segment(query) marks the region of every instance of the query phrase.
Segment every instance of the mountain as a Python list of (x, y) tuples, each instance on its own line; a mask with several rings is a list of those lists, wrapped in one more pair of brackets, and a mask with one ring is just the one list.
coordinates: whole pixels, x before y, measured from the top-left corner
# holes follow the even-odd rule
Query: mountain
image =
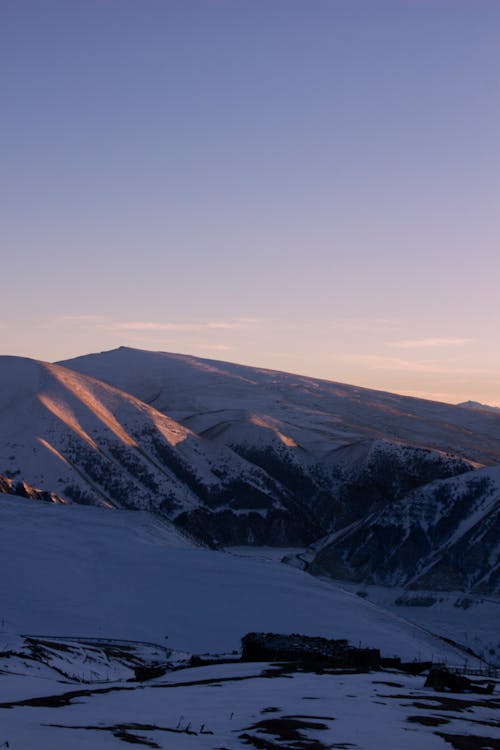
[(479, 470), (445, 480), (432, 482), (405, 495), (401, 499), (321, 541), (316, 550), (309, 569), (312, 573), (366, 583), (421, 589), (472, 591), (478, 593), (500, 593), (500, 466)]
[(131, 394), (210, 439), (251, 448), (258, 452), (279, 446), (298, 461), (304, 454), (318, 458), (335, 448), (364, 439), (383, 439), (457, 455), (478, 463), (490, 465), (500, 463), (500, 415), (467, 411), (456, 406), (297, 375), (185, 355), (146, 351), (122, 347), (111, 351), (83, 356), (61, 362), (64, 366), (108, 383)]
[(312, 541), (320, 532), (305, 504), (299, 505), (293, 494), (258, 467), (251, 464), (225, 446), (213, 443), (134, 397), (97, 380), (60, 366), (17, 357), (0, 357), (0, 472), (11, 480), (22, 481), (73, 502), (106, 506), (153, 510), (187, 527), (210, 542), (274, 539), (276, 544)]
[[(455, 519), (457, 529), (466, 527), (482, 502), (486, 508), (495, 483), (494, 469), (480, 469), (483, 463), (497, 464), (500, 456), (500, 419), (498, 415), (288, 374), (185, 356), (122, 348), (57, 364), (12, 357), (0, 357), (0, 468), (8, 492), (15, 487), (38, 488), (60, 501), (153, 511), (208, 545), (315, 546), (311, 571), (377, 582), (397, 581), (400, 585), (452, 586), (495, 591), (498, 584), (495, 524), (491, 520), (491, 534), (483, 539), (464, 534), (454, 543), (455, 557), (432, 568), (434, 574), (414, 581), (404, 569), (428, 570), (430, 550), (451, 544), (444, 521), (421, 540), (420, 499), (429, 497)], [(476, 572), (467, 578), (457, 574), (454, 558), (468, 560)], [(480, 559), (480, 549), (490, 551)], [(382, 529), (395, 528), (388, 536)]]
[[(142, 352), (125, 352), (139, 361), (134, 365), (120, 362), (116, 370), (137, 376), (137, 383), (155, 376), (165, 398), (168, 393), (177, 404), (211, 398), (210, 411), (189, 412), (180, 423), (180, 408), (173, 408), (175, 419), (110, 384), (62, 366), (13, 357), (0, 357), (0, 471), (11, 480), (23, 481), (72, 502), (155, 510), (209, 543), (308, 544), (334, 528), (365, 515), (375, 504), (391, 500), (405, 487), (413, 487), (434, 478), (453, 475), (472, 468), (467, 462), (421, 448), (408, 448), (406, 459), (398, 462), (398, 477), (384, 483), (383, 475), (396, 464), (387, 456), (396, 449), (386, 441), (384, 450), (355, 447), (333, 451), (338, 441), (323, 434), (321, 451), (309, 421), (310, 407), (299, 406), (295, 415), (291, 405), (284, 405), (295, 424), (285, 425), (273, 416), (242, 409), (248, 394), (241, 390), (241, 376), (236, 376), (236, 393), (223, 381), (216, 390), (212, 385), (213, 367), (190, 380), (184, 371), (177, 373), (175, 382), (161, 383)], [(349, 450), (371, 455), (369, 472), (346, 480), (345, 463)], [(232, 419), (224, 408), (214, 412), (213, 405), (221, 398), (221, 407), (231, 403)], [(308, 445), (307, 449), (284, 431), (289, 428)], [(169, 369), (170, 358), (159, 357), (163, 372)], [(377, 473), (372, 455), (382, 456)], [(234, 416), (234, 400), (239, 403), (238, 416)], [(283, 386), (283, 396), (294, 388)], [(247, 405), (255, 407), (255, 397)]]

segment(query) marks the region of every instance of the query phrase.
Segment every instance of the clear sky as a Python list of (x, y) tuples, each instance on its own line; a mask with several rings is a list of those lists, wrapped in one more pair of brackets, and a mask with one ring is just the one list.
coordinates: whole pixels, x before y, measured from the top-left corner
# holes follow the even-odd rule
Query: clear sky
[(356, 384), (454, 402), (470, 398), (500, 406), (500, 1), (486, 0), (0, 0), (1, 153), (0, 214), (2, 257), (0, 328), (1, 352), (53, 360), (122, 345), (182, 352), (302, 373)]

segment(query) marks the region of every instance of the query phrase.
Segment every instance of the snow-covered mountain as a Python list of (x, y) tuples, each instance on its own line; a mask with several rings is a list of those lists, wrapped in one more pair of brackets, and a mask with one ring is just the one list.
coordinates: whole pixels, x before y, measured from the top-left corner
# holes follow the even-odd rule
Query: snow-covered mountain
[[(500, 480), (498, 416), (288, 375), (176, 356), (120, 350), (94, 359), (108, 364), (111, 376), (25, 359), (0, 357), (0, 685), (2, 720), (0, 746), (110, 748), (123, 742), (158, 747), (260, 747), (296, 746), (421, 747), (470, 739), (478, 747), (493, 747), (498, 700), (477, 683), (463, 725), (462, 703), (447, 698), (436, 707), (436, 694), (423, 687), (423, 678), (394, 671), (359, 675), (305, 670), (303, 665), (248, 664), (236, 661), (241, 637), (250, 630), (346, 638), (353, 644), (380, 649), (384, 656), (485, 668), (484, 659), (498, 662), (498, 544)], [(184, 669), (192, 653), (212, 655), (231, 652), (232, 662)], [(315, 542), (307, 551), (288, 550), (296, 566), (280, 564), (277, 550), (253, 547), (261, 543), (294, 546)], [(418, 592), (407, 589), (419, 587), (488, 591), (488, 596)], [(390, 589), (366, 585), (367, 581), (401, 584), (386, 608)], [(243, 544), (223, 551), (211, 549), (201, 541)], [(413, 618), (411, 610), (425, 599), (425, 613)], [(351, 584), (330, 580), (333, 575), (351, 579)], [(369, 717), (360, 730), (359, 715)]]
[(145, 351), (122, 347), (112, 351), (88, 355), (61, 362), (64, 366), (97, 378), (132, 394), (201, 434), (206, 434), (212, 439), (262, 450), (277, 444), (286, 447), (296, 458), (304, 451), (318, 458), (338, 447), (364, 439), (386, 439), (458, 455), (482, 464), (500, 464), (500, 414), (468, 411), (456, 406), (307, 377), (185, 355)]
[[(443, 521), (420, 543), (419, 497), (439, 498), (442, 516), (453, 514), (457, 528), (465, 529), (481, 504), (494, 516), (495, 510), (488, 505), (495, 480), (481, 481), (480, 462), (495, 464), (500, 460), (500, 415), (277, 372), (185, 356), (120, 348), (114, 351), (82, 357), (58, 365), (11, 357), (0, 357), (0, 473), (5, 475), (6, 488), (31, 485), (64, 501), (154, 511), (210, 545), (255, 544), (302, 546), (324, 540), (311, 570), (359, 580), (415, 585), (497, 589), (498, 548), (495, 523), (488, 537), (463, 533), (453, 542), (456, 555), (474, 567), (472, 575), (457, 577), (455, 565), (434, 567), (432, 576), (412, 578), (404, 567), (427, 572), (431, 550), (449, 547), (448, 528)], [(373, 523), (384, 529), (399, 525), (399, 532), (374, 537)], [(474, 495), (474, 503), (451, 499)], [(481, 559), (479, 549), (489, 550)]]
[(275, 537), (275, 543), (310, 540), (319, 534), (308, 510), (286, 487), (227, 447), (208, 440), (132, 396), (109, 385), (60, 366), (17, 357), (1, 357), (0, 364), (0, 472), (79, 503), (154, 510), (176, 520), (180, 526), (186, 525), (209, 541), (221, 539), (225, 542)]

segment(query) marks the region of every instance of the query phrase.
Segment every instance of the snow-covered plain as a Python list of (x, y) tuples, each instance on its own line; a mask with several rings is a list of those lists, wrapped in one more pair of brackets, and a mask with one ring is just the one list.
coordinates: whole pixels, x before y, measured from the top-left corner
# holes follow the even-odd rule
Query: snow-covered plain
[(497, 750), (500, 745), (499, 696), (474, 694), (462, 695), (439, 694), (422, 686), (425, 678), (393, 673), (349, 674), (310, 673), (284, 669), (279, 665), (254, 663), (218, 665), (184, 670), (141, 685), (130, 683), (86, 687), (83, 691), (67, 685), (53, 685), (49, 695), (42, 680), (30, 682), (29, 698), (15, 698), (18, 677), (5, 678), (3, 696), (0, 705), (0, 739), (14, 749), (60, 750), (119, 749), (124, 743), (168, 750), (235, 750), (239, 748), (322, 750), (353, 747), (362, 750), (443, 750), (449, 747)]

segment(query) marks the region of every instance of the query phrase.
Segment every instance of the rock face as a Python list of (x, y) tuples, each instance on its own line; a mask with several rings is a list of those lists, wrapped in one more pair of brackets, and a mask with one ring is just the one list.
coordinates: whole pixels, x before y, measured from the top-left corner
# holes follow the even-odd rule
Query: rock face
[(384, 440), (364, 440), (347, 445), (329, 453), (323, 463), (330, 469), (336, 502), (335, 512), (331, 520), (331, 527), (338, 529), (391, 505), (416, 488), (423, 487), (436, 480), (449, 478), (472, 471), (471, 463), (458, 457), (414, 446), (397, 444)]
[(375, 668), (380, 665), (380, 651), (376, 649), (365, 649), (352, 647), (346, 639), (329, 639), (321, 637), (311, 637), (298, 634), (287, 635), (271, 633), (249, 633), (242, 638), (242, 661), (289, 661), (320, 664), (324, 666), (364, 669)]

